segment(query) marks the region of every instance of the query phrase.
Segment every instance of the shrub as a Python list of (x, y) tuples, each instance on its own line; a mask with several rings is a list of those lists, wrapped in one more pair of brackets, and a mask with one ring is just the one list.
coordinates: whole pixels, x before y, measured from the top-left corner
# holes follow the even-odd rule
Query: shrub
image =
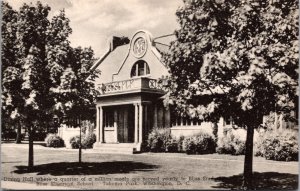
[(270, 131), (271, 130), (264, 132), (260, 133), (259, 138), (258, 136), (258, 141), (256, 142), (254, 151), (256, 156), (260, 156), (264, 157), (269, 160), (286, 161), (298, 161), (298, 139), (297, 132), (289, 130), (286, 130), (282, 132), (278, 132)]
[(93, 133), (89, 134), (87, 134), (84, 138), (82, 144), (83, 148), (92, 148), (94, 143), (96, 142), (96, 135)]
[(84, 120), (83, 122), (82, 120), (81, 127), (82, 133), (85, 134), (93, 133), (93, 132), (95, 128), (95, 124), (92, 122), (88, 120)]
[(183, 150), (188, 154), (196, 154), (196, 145), (193, 138), (192, 137), (188, 137), (184, 139), (183, 142)]
[(150, 148), (147, 140), (145, 141), (143, 141), (141, 145), (141, 151), (144, 152), (150, 152)]
[(226, 135), (222, 137), (218, 140), (216, 152), (220, 154), (224, 154), (239, 155), (243, 155), (245, 152), (245, 140), (242, 139), (241, 136), (238, 135), (233, 133), (234, 130), (230, 130), (232, 131), (228, 131)]
[[(88, 120), (83, 120), (81, 124), (81, 148), (85, 149), (92, 148), (94, 143), (96, 142), (96, 136), (94, 133), (95, 124)], [(80, 145), (80, 141), (79, 136), (78, 134), (70, 139), (70, 144), (72, 149), (78, 149)]]
[(178, 152), (178, 141), (175, 139), (171, 139), (167, 141), (166, 146), (166, 152)]
[[(78, 149), (80, 144), (80, 140), (79, 137), (81, 136), (77, 135), (73, 137), (70, 139), (70, 144), (72, 149)], [(83, 141), (83, 138), (82, 139)]]
[(183, 150), (188, 154), (210, 154), (215, 152), (216, 147), (216, 143), (215, 138), (214, 136), (207, 133), (202, 132), (198, 134), (193, 136), (188, 137), (183, 140)]
[(16, 138), (17, 134), (15, 130), (11, 129), (4, 129), (6, 130), (2, 130), (1, 135), (3, 140), (17, 139)]
[[(81, 140), (81, 148), (85, 149), (92, 148), (94, 143), (96, 142), (96, 135), (93, 133), (94, 134), (82, 135)], [(70, 144), (72, 149), (78, 149), (80, 144), (80, 140), (79, 135), (77, 135), (73, 137), (70, 140)]]
[(184, 136), (180, 136), (178, 140), (177, 139), (178, 145), (177, 143), (178, 148), (178, 152), (184, 152), (183, 146), (183, 142), (185, 138)]
[(45, 137), (46, 146), (49, 147), (59, 148), (60, 147), (64, 147), (64, 140), (60, 137), (58, 135), (52, 134), (48, 134), (46, 138)]
[(151, 132), (148, 137), (147, 144), (148, 144), (147, 147), (148, 147), (150, 151), (155, 152), (165, 152), (166, 150), (167, 143), (170, 142), (171, 139), (170, 130), (169, 128), (154, 128)]
[(47, 138), (47, 133), (45, 132), (39, 131), (40, 132), (36, 132), (34, 135), (34, 141), (41, 141), (45, 140), (46, 136)]

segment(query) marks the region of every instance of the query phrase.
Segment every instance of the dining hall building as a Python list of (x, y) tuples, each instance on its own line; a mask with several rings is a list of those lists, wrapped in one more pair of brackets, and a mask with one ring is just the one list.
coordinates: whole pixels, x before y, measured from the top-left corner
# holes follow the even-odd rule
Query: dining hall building
[(99, 69), (102, 73), (95, 81), (95, 85), (100, 94), (96, 100), (96, 142), (93, 148), (102, 151), (117, 151), (121, 152), (132, 153), (141, 151), (142, 144), (145, 140), (150, 132), (154, 127), (162, 128), (167, 127), (171, 127), (171, 132), (173, 136), (189, 135), (198, 132), (201, 128), (210, 130), (212, 128), (204, 128), (212, 125), (209, 123), (200, 123), (196, 121), (177, 119), (172, 115), (169, 107), (165, 107), (163, 103), (163, 97), (166, 93), (164, 90), (163, 83), (158, 83), (161, 78), (168, 76), (168, 70), (165, 64), (161, 61), (162, 55), (162, 47), (160, 50), (149, 32), (141, 30), (135, 33), (131, 39), (124, 37), (113, 37), (109, 42), (108, 48), (104, 55), (92, 66), (91, 70)]
[[(92, 66), (91, 70), (99, 69), (102, 73), (95, 81), (95, 85), (100, 94), (96, 100), (96, 142), (93, 147), (100, 152), (116, 152), (133, 153), (141, 151), (142, 144), (146, 139), (152, 128), (165, 128), (170, 127), (172, 135), (175, 137), (192, 135), (200, 131), (205, 131), (212, 134), (213, 124), (209, 122), (202, 122), (173, 116), (171, 109), (163, 104), (164, 96), (166, 92), (164, 89), (164, 83), (159, 83), (160, 80), (169, 75), (167, 67), (162, 61), (162, 49), (149, 32), (141, 30), (135, 33), (131, 39), (124, 37), (113, 37), (109, 42), (108, 48), (104, 55)], [(218, 137), (222, 136), (224, 127), (232, 125), (231, 120), (220, 118), (218, 125)]]

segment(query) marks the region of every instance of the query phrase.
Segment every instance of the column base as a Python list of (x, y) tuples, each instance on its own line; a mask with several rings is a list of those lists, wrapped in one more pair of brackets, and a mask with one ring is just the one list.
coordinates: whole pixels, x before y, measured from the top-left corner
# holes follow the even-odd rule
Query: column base
[(137, 152), (141, 152), (142, 150), (142, 144), (141, 143), (137, 143), (136, 146), (136, 150)]

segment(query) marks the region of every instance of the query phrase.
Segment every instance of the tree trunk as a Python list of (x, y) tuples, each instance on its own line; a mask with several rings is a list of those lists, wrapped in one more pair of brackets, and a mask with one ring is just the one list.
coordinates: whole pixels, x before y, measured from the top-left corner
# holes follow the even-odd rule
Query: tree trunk
[(246, 145), (245, 152), (244, 168), (244, 172), (243, 187), (247, 189), (252, 189), (253, 167), (253, 143), (254, 131), (254, 127), (252, 126), (248, 126), (247, 129)]
[(34, 131), (32, 127), (30, 127), (28, 128), (29, 138), (29, 147), (28, 162), (28, 170), (30, 171), (32, 170), (34, 165), (33, 146), (33, 137)]
[(21, 124), (19, 123), (17, 123), (17, 130), (16, 143), (17, 144), (21, 143)]
[(81, 126), (81, 121), (79, 116), (79, 129), (80, 133), (79, 138), (79, 144), (80, 142), (79, 147), (79, 164), (81, 164), (82, 160), (82, 141), (81, 136), (82, 138), (82, 134), (81, 129), (82, 131)]

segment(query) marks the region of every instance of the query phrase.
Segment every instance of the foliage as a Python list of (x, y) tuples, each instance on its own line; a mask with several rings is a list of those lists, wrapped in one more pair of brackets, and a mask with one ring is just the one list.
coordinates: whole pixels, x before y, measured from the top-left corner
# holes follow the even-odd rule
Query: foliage
[(167, 141), (166, 146), (166, 152), (184, 152), (183, 149), (183, 144), (184, 136), (180, 136), (179, 138), (172, 138)]
[[(93, 148), (93, 145), (96, 141), (96, 135), (93, 133), (89, 134), (83, 134), (81, 138), (81, 145), (83, 149), (86, 149)], [(70, 140), (70, 144), (72, 149), (78, 149), (80, 144), (80, 140), (79, 135), (77, 135), (73, 137)]]
[(167, 143), (171, 140), (170, 128), (153, 128), (149, 135), (148, 134), (148, 139), (147, 141), (148, 145), (147, 145), (150, 150), (150, 151), (155, 152), (165, 152), (166, 150)]
[(93, 145), (96, 141), (96, 136), (93, 132), (92, 134), (87, 134), (84, 138), (82, 145), (83, 145), (83, 148), (93, 148)]
[(93, 133), (95, 128), (95, 123), (90, 120), (85, 120), (81, 122), (81, 129), (84, 134), (86, 134)]
[(47, 136), (47, 132), (43, 131), (37, 131), (39, 132), (35, 132), (34, 135), (34, 141), (44, 141)]
[(178, 140), (177, 139), (178, 143), (178, 151), (180, 152), (184, 152), (183, 147), (183, 141), (185, 137), (184, 136), (180, 136)]
[(183, 6), (178, 9), (176, 13), (180, 27), (175, 32), (176, 40), (171, 43), (169, 54), (164, 55), (164, 60), (167, 64), (171, 75), (169, 79), (169, 91), (166, 101), (176, 106), (178, 112), (183, 115), (187, 115), (192, 118), (197, 117), (201, 120), (209, 120), (215, 122), (221, 117), (231, 117), (239, 127), (247, 127), (247, 137), (244, 176), (245, 187), (251, 186), (252, 172), (253, 130), (260, 125), (262, 116), (269, 114), (270, 112), (287, 113), (297, 108), (298, 92), (298, 65), (299, 55), (298, 40), (299, 16), (298, 1), (294, 0), (289, 1), (279, 0), (274, 1), (262, 0), (257, 1), (225, 0), (200, 1), (196, 0), (184, 0)]
[(7, 128), (9, 129), (5, 129), (3, 130), (2, 128), (1, 135), (1, 139), (4, 140), (9, 140), (14, 139), (16, 138), (16, 134), (17, 134), (15, 130), (13, 129), (11, 129)]
[(66, 146), (64, 144), (64, 143), (63, 139), (57, 135), (55, 134), (48, 134), (46, 138), (45, 137), (46, 146), (48, 147), (52, 147), (57, 148)]
[(201, 133), (188, 137), (186, 137), (183, 141), (183, 150), (185, 150), (187, 154), (208, 154), (215, 153), (216, 146), (215, 137), (207, 133), (201, 132)]
[[(61, 122), (64, 115), (70, 116), (74, 116), (75, 110), (82, 109), (83, 117), (88, 118), (89, 112), (85, 112), (93, 103), (93, 99), (96, 93), (93, 81), (99, 71), (93, 71), (89, 73), (88, 68), (92, 66), (94, 59), (94, 54), (92, 48), (71, 47), (68, 38), (72, 31), (69, 24), (69, 19), (65, 17), (65, 12), (61, 11), (49, 20), (48, 15), (51, 7), (42, 5), (39, 1), (35, 6), (32, 4), (23, 4), (18, 11), (13, 10), (6, 2), (2, 2), (3, 18), (1, 35), (3, 40), (2, 57), (2, 83), (3, 91), (2, 102), (3, 103), (2, 109), (5, 117), (15, 119), (19, 118), (21, 122), (26, 123), (26, 127), (33, 126), (36, 128), (45, 128), (48, 124), (44, 121), (51, 121), (54, 115), (58, 116)], [(85, 79), (90, 75), (89, 81)]]
[[(298, 1), (278, 2), (261, 1), (257, 2), (239, 1), (211, 1), (206, 3), (204, 1), (189, 0), (176, 12), (181, 28), (174, 32), (178, 39), (171, 44), (170, 53), (165, 56), (165, 60), (168, 64), (171, 75), (170, 80), (170, 99), (178, 108), (182, 112), (192, 116), (197, 116), (203, 120), (214, 119), (215, 115), (222, 116), (230, 115), (238, 123), (244, 126), (250, 115), (255, 118), (267, 114), (271, 111), (286, 112), (294, 108), (298, 83), (298, 40), (297, 36), (298, 22)], [(208, 99), (196, 99), (200, 97), (205, 97)], [(229, 104), (231, 109), (226, 109)]]
[(218, 139), (216, 152), (220, 154), (224, 154), (239, 155), (244, 155), (245, 153), (245, 140), (244, 140), (238, 135), (233, 133), (232, 131), (227, 131), (226, 135)]
[(263, 132), (260, 133), (258, 139), (257, 143), (255, 145), (255, 155), (264, 157), (269, 160), (286, 161), (298, 161), (298, 154), (299, 150), (298, 145), (298, 133), (292, 130), (285, 130), (281, 132), (278, 132), (270, 130), (269, 131)]
[(2, 109), (1, 107), (2, 113), (1, 117), (2, 123), (2, 130), (10, 126), (14, 126), (13, 122), (20, 121), (20, 115), (18, 115), (18, 108), (19, 104), (22, 104), (22, 96), (19, 91), (14, 91), (17, 89), (21, 89), (21, 78), (20, 80), (21, 65), (17, 63), (16, 50), (16, 39), (17, 31), (16, 29), (17, 13), (8, 3), (2, 2), (2, 14), (1, 35), (2, 43), (1, 50), (1, 60), (2, 64), (1, 73), (2, 78), (1, 82), (2, 92), (1, 97)]
[(171, 139), (167, 141), (166, 144), (166, 152), (177, 152), (179, 151), (178, 146), (179, 148), (178, 144), (179, 146), (178, 140), (174, 139)]
[[(70, 144), (72, 149), (78, 149), (80, 145), (80, 136), (78, 135), (74, 136), (70, 139)], [(83, 142), (83, 137), (81, 137), (81, 142)]]
[[(65, 16), (65, 12), (61, 11), (50, 19), (48, 16), (51, 9), (48, 5), (44, 5), (38, 1), (35, 5), (25, 3), (20, 7), (18, 11), (14, 10), (5, 2), (1, 2), (3, 13), (3, 22), (1, 23), (2, 51), (1, 57), (2, 65), (2, 85), (3, 93), (1, 98), (3, 103), (2, 107), (4, 123), (9, 123), (11, 119), (20, 123), (28, 129), (29, 137), (29, 148), (30, 162), (29, 166), (33, 166), (33, 135), (36, 130), (42, 130), (47, 128), (55, 115), (62, 121), (64, 117), (78, 117), (87, 119), (92, 118), (91, 112), (87, 112), (93, 103), (96, 92), (93, 81), (99, 72), (96, 70), (91, 72), (87, 70), (92, 66), (94, 59), (94, 53), (91, 48), (71, 47), (68, 38), (72, 31), (69, 19)], [(83, 116), (76, 116), (80, 113)]]

